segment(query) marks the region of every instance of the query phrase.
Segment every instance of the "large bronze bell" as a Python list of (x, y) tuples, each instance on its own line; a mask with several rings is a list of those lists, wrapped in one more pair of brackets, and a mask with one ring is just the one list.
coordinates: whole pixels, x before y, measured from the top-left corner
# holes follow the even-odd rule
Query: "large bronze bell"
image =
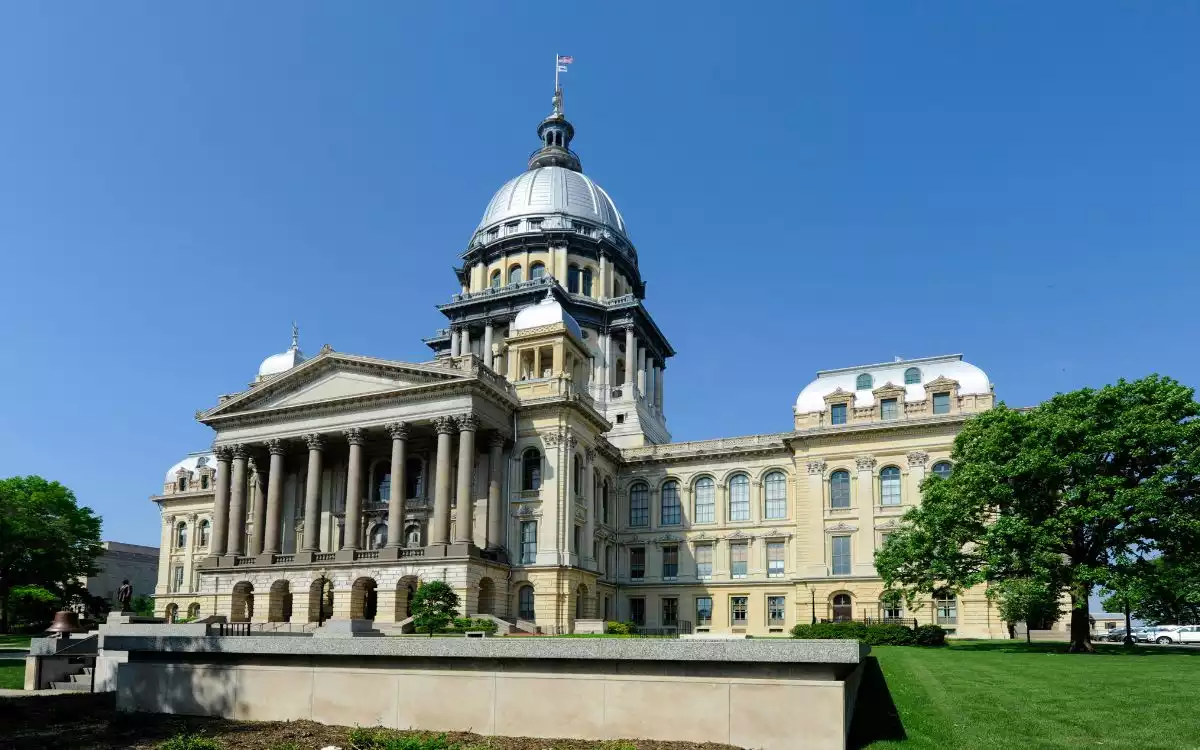
[(83, 630), (76, 612), (70, 611), (59, 611), (55, 613), (53, 623), (47, 628), (46, 632), (62, 636)]

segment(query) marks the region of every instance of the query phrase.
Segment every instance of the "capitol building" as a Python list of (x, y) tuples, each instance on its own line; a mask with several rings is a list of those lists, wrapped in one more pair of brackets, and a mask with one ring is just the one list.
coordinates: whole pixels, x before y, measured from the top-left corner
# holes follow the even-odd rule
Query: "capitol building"
[(670, 341), (647, 311), (637, 248), (613, 198), (583, 172), (560, 96), (536, 132), (541, 144), (524, 171), (499, 188), (459, 258), (456, 293), (439, 306), (448, 324), (424, 340), (432, 354), (426, 362), (401, 362), (324, 348), (312, 355), (301, 352), (295, 333), (288, 351), (265, 358), (244, 391), (222, 396), (196, 418), (215, 432), (212, 449), (187, 456), (167, 471), (161, 493), (152, 497), (163, 516), (155, 611), (174, 620), (219, 614), (235, 622), (308, 624), (334, 619), (372, 619), (380, 629), (402, 628), (419, 581), (444, 580), (458, 591), (466, 614), (496, 616), (518, 631), (550, 633), (593, 631), (601, 620), (626, 620), (644, 627), (769, 636), (815, 620), (888, 619), (939, 623), (960, 637), (1007, 637), (1007, 629), (981, 587), (963, 593), (941, 592), (911, 604), (886, 591), (872, 564), (876, 551), (921, 497), (920, 486), (927, 474), (949, 474), (952, 441), (967, 418), (994, 405), (993, 387), (985, 373), (956, 354), (821, 370), (796, 396), (789, 432), (672, 443), (668, 420)]

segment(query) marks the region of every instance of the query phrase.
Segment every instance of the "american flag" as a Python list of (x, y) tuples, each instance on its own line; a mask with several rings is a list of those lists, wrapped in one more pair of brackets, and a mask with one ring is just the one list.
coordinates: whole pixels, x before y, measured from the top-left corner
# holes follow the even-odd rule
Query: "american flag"
[(558, 55), (557, 60), (558, 64), (563, 65), (567, 65), (573, 63), (573, 56), (565, 55)]

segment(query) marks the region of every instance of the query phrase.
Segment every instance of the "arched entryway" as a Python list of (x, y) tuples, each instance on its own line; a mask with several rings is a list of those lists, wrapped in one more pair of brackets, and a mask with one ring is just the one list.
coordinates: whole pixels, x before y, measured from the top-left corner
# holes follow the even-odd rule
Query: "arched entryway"
[(853, 603), (851, 594), (843, 592), (835, 594), (831, 597), (831, 606), (832, 618), (834, 622), (848, 622), (853, 620)]
[(321, 623), (331, 618), (333, 613), (334, 594), (332, 581), (325, 578), (318, 578), (312, 582), (309, 588), (307, 621)]
[(491, 578), (485, 577), (479, 581), (477, 613), (481, 614), (495, 614), (495, 587)]
[(536, 619), (534, 587), (528, 583), (524, 583), (519, 586), (517, 590), (517, 605), (516, 609), (518, 618), (533, 621)]
[(281, 579), (272, 583), (269, 593), (268, 610), (268, 622), (290, 622), (292, 614), (292, 595), (289, 581)]
[(165, 613), (165, 617), (168, 623), (176, 623), (178, 616), (178, 605), (174, 603), (166, 605)]
[(254, 604), (253, 585), (247, 581), (243, 581), (234, 585), (232, 592), (231, 622), (250, 622), (253, 616)]
[(187, 611), (187, 617), (192, 620), (199, 618), (200, 614), (200, 604), (194, 602), (188, 606)]
[(367, 577), (359, 577), (352, 585), (350, 597), (350, 618), (371, 620), (375, 619), (377, 611), (377, 584), (374, 579)]
[(418, 579), (414, 576), (405, 576), (398, 581), (395, 602), (395, 621), (399, 622), (409, 617), (411, 609), (411, 602), (418, 585)]

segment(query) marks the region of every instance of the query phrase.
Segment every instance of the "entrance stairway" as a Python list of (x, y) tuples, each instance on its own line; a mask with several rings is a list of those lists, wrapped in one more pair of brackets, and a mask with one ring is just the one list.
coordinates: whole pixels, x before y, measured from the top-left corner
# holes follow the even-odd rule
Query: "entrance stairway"
[(90, 692), (92, 688), (92, 683), (94, 667), (88, 666), (81, 666), (78, 672), (68, 675), (64, 675), (65, 680), (59, 681), (55, 681), (51, 683), (51, 688), (57, 690), (81, 692)]

